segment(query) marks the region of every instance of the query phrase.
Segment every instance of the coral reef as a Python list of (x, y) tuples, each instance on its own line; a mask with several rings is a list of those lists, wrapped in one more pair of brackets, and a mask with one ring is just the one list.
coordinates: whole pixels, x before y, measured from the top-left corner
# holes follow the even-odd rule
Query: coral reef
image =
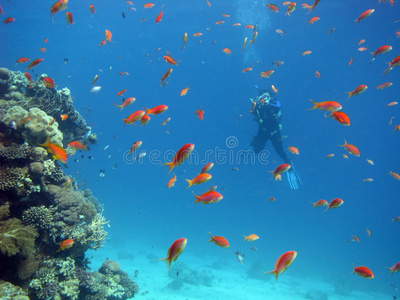
[(168, 272), (168, 276), (173, 279), (168, 285), (168, 288), (175, 290), (180, 289), (183, 285), (183, 283), (191, 284), (196, 286), (201, 285), (209, 287), (211, 286), (214, 278), (211, 272), (207, 270), (203, 270), (199, 271), (195, 269), (190, 269), (185, 263), (181, 262), (177, 262), (170, 268), (172, 269)]
[[(0, 102), (0, 108), (8, 110), (15, 106), (19, 106), (26, 111), (35, 108), (45, 113), (51, 120), (55, 119), (54, 124), (58, 123), (59, 130), (63, 133), (64, 137), (63, 144), (67, 144), (75, 140), (81, 140), (85, 139), (88, 143), (93, 144), (97, 143), (97, 138), (96, 134), (91, 133), (91, 128), (87, 126), (85, 121), (80, 114), (74, 107), (69, 88), (64, 88), (61, 90), (46, 87), (43, 80), (48, 74), (43, 74), (38, 78), (36, 82), (30, 82), (23, 72), (15, 71), (10, 71), (0, 67), (0, 99), (5, 99)], [(20, 121), (25, 118), (21, 118), (22, 110), (20, 114), (13, 116), (15, 122), (20, 126)], [(68, 120), (61, 121), (60, 114), (68, 114)]]
[(0, 281), (0, 299), (5, 300), (29, 300), (29, 298), (25, 292), (24, 293), (23, 289), (8, 282), (1, 280)]
[[(118, 263), (107, 260), (98, 272), (89, 272), (88, 267), (90, 260), (84, 256), (88, 249), (98, 249), (104, 245), (107, 239), (107, 232), (104, 228), (110, 224), (103, 216), (103, 207), (89, 189), (79, 190), (75, 179), (66, 175), (58, 162), (48, 156), (46, 149), (37, 145), (49, 137), (51, 142), (63, 146), (74, 140), (84, 140), (90, 143), (95, 143), (97, 139), (80, 115), (74, 108), (69, 89), (58, 90), (44, 86), (43, 75), (35, 82), (29, 82), (23, 73), (0, 68), (0, 298), (14, 300), (65, 299), (101, 299), (108, 300), (132, 298), (139, 290), (139, 286), (123, 271)], [(60, 120), (60, 113), (70, 116), (65, 122)], [(72, 240), (71, 247), (61, 247), (66, 242)]]
[(24, 255), (35, 252), (35, 239), (38, 235), (37, 230), (29, 226), (24, 226), (20, 220), (16, 218), (13, 218), (5, 220), (5, 219), (9, 214), (9, 205), (7, 204), (0, 207), (1, 214), (2, 218), (0, 220), (0, 252), (8, 256), (12, 256), (20, 253)]

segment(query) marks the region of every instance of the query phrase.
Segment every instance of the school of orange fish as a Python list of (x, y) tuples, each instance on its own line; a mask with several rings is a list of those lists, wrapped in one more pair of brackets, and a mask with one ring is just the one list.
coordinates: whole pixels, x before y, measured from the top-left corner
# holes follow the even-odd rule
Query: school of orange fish
[[(325, 111), (325, 117), (334, 118), (340, 125), (351, 126), (350, 117), (342, 109), (342, 105), (335, 101), (327, 101), (317, 102), (310, 99), (314, 105), (310, 110), (316, 109)], [(312, 5), (305, 3), (301, 4), (302, 12), (296, 11), (298, 7), (297, 3), (288, 1), (278, 5), (267, 3), (265, 10), (269, 10), (273, 13), (281, 13), (286, 9), (285, 16), (287, 18), (296, 13), (310, 13), (320, 6), (325, 5), (316, 0)], [(147, 125), (151, 120), (151, 115), (162, 114), (168, 109), (167, 105), (162, 104), (150, 109), (138, 110), (123, 119), (125, 125), (133, 125), (137, 122), (141, 122), (141, 126)], [(248, 42), (248, 36), (244, 39), (242, 52), (246, 51), (246, 47), (253, 44), (259, 35), (257, 24), (246, 24), (234, 23), (229, 25), (230, 14), (222, 13), (223, 20), (214, 21), (216, 25), (233, 26), (243, 26), (251, 32), (252, 39)], [(277, 279), (293, 262), (297, 255), (297, 251), (288, 251), (280, 256), (276, 263), (274, 270), (266, 273), (274, 273)], [(166, 162), (170, 172), (176, 167), (180, 166), (191, 154), (196, 145), (189, 143), (179, 149), (171, 162)], [(168, 271), (171, 265), (185, 249), (187, 242), (187, 238), (181, 238), (176, 240), (168, 250), (168, 255), (164, 260), (168, 262)], [(217, 203), (223, 199), (223, 195), (216, 191), (216, 185), (209, 190), (200, 195), (195, 195), (195, 203), (208, 204)], [(54, 158), (64, 163), (68, 162), (66, 151), (61, 145), (51, 144), (48, 138), (45, 143), (40, 145), (44, 147), (52, 154)], [(192, 179), (187, 179), (188, 187), (205, 183), (211, 179), (212, 175), (208, 173), (215, 163), (209, 162), (201, 171), (199, 175)], [(360, 27), (369, 18), (373, 18), (373, 14), (380, 5), (395, 5), (395, 0), (380, 0), (375, 9), (369, 9), (359, 15), (355, 20)], [(179, 66), (177, 62), (168, 50), (163, 59), (171, 66), (160, 78), (161, 86), (165, 86), (172, 73), (174, 67)], [(141, 21), (156, 22), (162, 26), (165, 4), (144, 3), (142, 9), (154, 9), (158, 8), (160, 12), (155, 20), (142, 19)], [(337, 208), (343, 205), (344, 201), (338, 197), (329, 202), (323, 199), (313, 203), (313, 207), (327, 207), (325, 211)], [(59, 0), (50, 8), (53, 23), (59, 12), (67, 9), (68, 0)], [(375, 278), (373, 273), (367, 266), (354, 266), (353, 272), (365, 278), (370, 279)], [(228, 240), (222, 236), (215, 236), (210, 233), (210, 241), (221, 247), (226, 248), (230, 246)], [(391, 45), (383, 45), (372, 52), (371, 62), (375, 60), (378, 56), (389, 52), (393, 49)], [(383, 77), (400, 65), (400, 54), (389, 61), (387, 67), (382, 74)], [(272, 173), (275, 180), (281, 180), (281, 174), (287, 171), (292, 167), (288, 164), (284, 164), (277, 167)], [(361, 153), (357, 146), (349, 143), (345, 140), (342, 146), (352, 155), (360, 157)], [(348, 100), (363, 93), (369, 88), (366, 84), (361, 84), (348, 94)], [(275, 70), (261, 71), (260, 78), (270, 78), (284, 62), (280, 61), (274, 61)], [(103, 47), (112, 42), (112, 32), (105, 28), (105, 35), (98, 45)], [(136, 97), (129, 97), (119, 105), (115, 104), (121, 111), (135, 103)], [(81, 150), (88, 150), (85, 145), (77, 140), (67, 145), (71, 148)], [(55, 89), (56, 85), (52, 78), (47, 77), (42, 80), (47, 88)], [(73, 14), (67, 10), (65, 16), (68, 27), (75, 24)], [(74, 240), (68, 239), (62, 243), (58, 251), (67, 249), (73, 246)], [(32, 61), (26, 69), (28, 71), (39, 66), (44, 59), (40, 58)], [(91, 92), (100, 92), (102, 86), (95, 86), (100, 75), (96, 75), (92, 83)], [(131, 148), (128, 154), (133, 155), (142, 145), (143, 141), (136, 141)], [(189, 41), (189, 35), (186, 31), (183, 35), (182, 52)], [(388, 88), (392, 86), (393, 82), (387, 82), (377, 86), (377, 90)], [(400, 272), (400, 261), (390, 268), (391, 273)], [(255, 234), (245, 236), (245, 241), (254, 241), (260, 238)], [(32, 60), (26, 57), (17, 58), (17, 64), (24, 64)], [(129, 10), (134, 11), (138, 10), (132, 1), (126, 1)], [(167, 188), (173, 187), (177, 179), (175, 174), (167, 184)], [(297, 147), (291, 146), (287, 150), (298, 156), (300, 152)], [(2, 22), (9, 25), (17, 20), (12, 17), (8, 17)], [(318, 22), (321, 17), (315, 16), (308, 21), (310, 25)], [(200, 109), (195, 113), (201, 121), (204, 117), (204, 111)], [(180, 96), (186, 96), (191, 87), (187, 87), (180, 91)], [(395, 179), (400, 180), (400, 174), (390, 171), (390, 175)], [(232, 49), (224, 48), (220, 50), (228, 55), (232, 55)], [(393, 117), (389, 124), (394, 127), (394, 131), (400, 131), (400, 125), (392, 125)], [(193, 38), (204, 36), (202, 32), (192, 33)], [(254, 71), (251, 66), (240, 71), (244, 73)], [(275, 32), (283, 36), (287, 33), (281, 29), (276, 29)], [(96, 13), (95, 5), (90, 5), (89, 9), (92, 14)], [(353, 236), (349, 242), (359, 242), (358, 236)], [(311, 50), (302, 52), (303, 57), (312, 54)], [(29, 81), (33, 82), (32, 76), (26, 71), (26, 76)], [(118, 91), (117, 96), (122, 96), (128, 89)], [(60, 120), (65, 121), (69, 116), (60, 114)], [(237, 252), (238, 261), (243, 263), (243, 257)], [(204, 4), (208, 5), (212, 10), (212, 2), (206, 0)], [(270, 88), (277, 94), (278, 90), (274, 84)], [(367, 47), (359, 47), (357, 51), (367, 51)], [(318, 69), (314, 76), (321, 78), (321, 73)], [(166, 125), (172, 118), (167, 118), (161, 125)], [(332, 28), (326, 34), (333, 34), (336, 28)], [(398, 102), (391, 102), (386, 106), (395, 106)], [(372, 182), (373, 178), (365, 178), (364, 182)], [(400, 38), (400, 29), (393, 33)], [(350, 57), (349, 67), (353, 64), (354, 58)], [(121, 77), (130, 74), (127, 72), (120, 72)], [(373, 160), (367, 159), (369, 165), (374, 165)], [(364, 38), (357, 43), (361, 45), (365, 43)], [(335, 154), (328, 154), (325, 158), (331, 158)], [(400, 221), (400, 217), (396, 217), (393, 222)], [(41, 52), (47, 52), (46, 48), (41, 48)], [(367, 229), (368, 236), (372, 235), (371, 231)], [(275, 197), (271, 197), (269, 201), (275, 201)], [(4, 13), (0, 5), (0, 14)], [(46, 38), (45, 43), (50, 42)], [(343, 158), (349, 158), (345, 154)], [(24, 123), (30, 120), (26, 119)]]

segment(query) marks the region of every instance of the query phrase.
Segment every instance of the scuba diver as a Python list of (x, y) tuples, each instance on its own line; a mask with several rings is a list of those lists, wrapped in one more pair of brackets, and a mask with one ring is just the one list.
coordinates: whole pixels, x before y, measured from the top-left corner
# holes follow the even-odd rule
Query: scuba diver
[(291, 168), (286, 172), (289, 184), (292, 189), (299, 189), (302, 184), (299, 176), (292, 163), (285, 153), (283, 149), (281, 131), (282, 127), (281, 122), (281, 103), (271, 95), (271, 92), (264, 90), (259, 91), (259, 96), (255, 99), (250, 99), (253, 103), (253, 107), (252, 111), (259, 126), (257, 135), (253, 137), (250, 145), (255, 153), (258, 154), (263, 150), (268, 140), (270, 140), (276, 152), (286, 164), (290, 164)]

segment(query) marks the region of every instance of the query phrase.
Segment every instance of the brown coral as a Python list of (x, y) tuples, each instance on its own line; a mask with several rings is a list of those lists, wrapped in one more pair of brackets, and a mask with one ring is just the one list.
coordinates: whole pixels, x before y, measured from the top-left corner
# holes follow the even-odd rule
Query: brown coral
[(37, 230), (29, 226), (23, 226), (21, 220), (16, 218), (12, 218), (2, 222), (0, 222), (0, 251), (6, 255), (11, 256), (20, 253), (24, 255), (35, 252), (35, 239), (38, 235)]
[(2, 144), (0, 144), (0, 159), (3, 160), (10, 160), (25, 159), (29, 157), (31, 153), (31, 152), (30, 148), (24, 145), (11, 144), (10, 146), (6, 147)]
[(26, 190), (24, 186), (24, 182), (23, 181), (28, 173), (28, 167), (15, 167), (7, 165), (0, 165), (0, 190), (5, 191), (11, 191), (15, 193), (20, 196), (24, 194)]
[(53, 216), (50, 209), (44, 206), (39, 206), (41, 207), (32, 207), (24, 211), (22, 216), (23, 224), (42, 229), (50, 229), (53, 225)]

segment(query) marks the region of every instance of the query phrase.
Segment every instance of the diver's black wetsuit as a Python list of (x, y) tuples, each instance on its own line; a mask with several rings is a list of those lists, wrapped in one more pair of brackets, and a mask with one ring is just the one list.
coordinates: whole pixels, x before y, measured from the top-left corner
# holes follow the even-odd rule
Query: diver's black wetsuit
[(271, 141), (276, 153), (278, 154), (285, 163), (290, 164), (290, 161), (283, 149), (281, 131), (281, 106), (280, 102), (272, 98), (263, 100), (263, 93), (256, 101), (257, 103), (254, 109), (254, 113), (255, 119), (258, 122), (259, 126), (257, 135), (253, 138), (251, 144), (256, 154), (260, 153), (264, 148), (268, 140), (272, 140)]

